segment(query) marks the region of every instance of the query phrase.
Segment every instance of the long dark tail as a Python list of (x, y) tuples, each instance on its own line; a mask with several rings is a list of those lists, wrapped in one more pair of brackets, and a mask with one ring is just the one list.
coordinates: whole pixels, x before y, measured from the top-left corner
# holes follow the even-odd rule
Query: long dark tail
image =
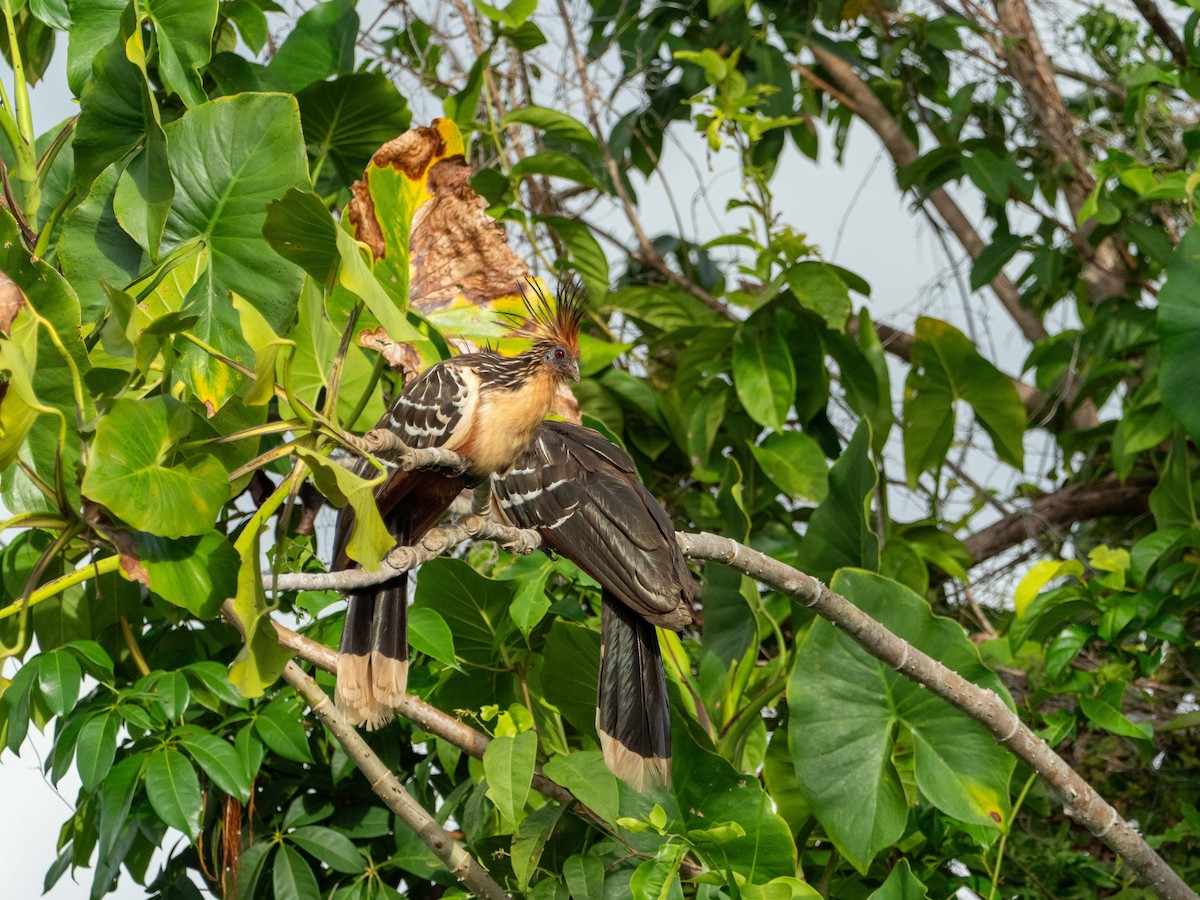
[(610, 770), (636, 790), (642, 791), (651, 786), (667, 786), (670, 782), (671, 758), (670, 712), (663, 663), (655, 628), (603, 589), (601, 623), (601, 656), (597, 704), (597, 729), (606, 763)]
[(407, 573), (367, 592), (350, 594), (338, 658), (335, 702), (340, 711), (355, 725), (364, 724), (369, 731), (389, 723), (406, 689), (409, 666), (407, 635)]

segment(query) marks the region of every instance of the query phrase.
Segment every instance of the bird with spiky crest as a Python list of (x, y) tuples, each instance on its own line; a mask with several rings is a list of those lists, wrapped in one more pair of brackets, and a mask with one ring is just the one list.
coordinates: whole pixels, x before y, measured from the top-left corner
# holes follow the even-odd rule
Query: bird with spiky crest
[[(439, 448), (457, 453), (467, 464), (464, 472), (433, 469), (406, 471), (393, 469), (375, 492), (376, 502), (388, 530), (399, 545), (411, 545), (438, 522), (460, 492), (512, 467), (525, 451), (552, 405), (561, 383), (579, 380), (579, 331), (587, 299), (582, 288), (573, 282), (561, 282), (556, 303), (535, 282), (529, 282), (533, 297), (522, 291), (528, 318), (504, 324), (531, 341), (530, 349), (508, 357), (491, 348), (456, 356), (433, 365), (407, 384), (379, 421), (377, 428), (391, 430), (409, 449)], [(338, 708), (353, 722), (374, 729), (389, 722), (406, 688), (408, 672), (407, 621), (407, 573), (381, 584), (350, 593), (339, 655), (335, 698)], [(352, 567), (345, 550), (353, 524), (353, 512), (348, 507), (340, 513), (335, 532), (334, 569)], [(356, 466), (359, 474), (367, 475), (371, 465), (365, 458)]]

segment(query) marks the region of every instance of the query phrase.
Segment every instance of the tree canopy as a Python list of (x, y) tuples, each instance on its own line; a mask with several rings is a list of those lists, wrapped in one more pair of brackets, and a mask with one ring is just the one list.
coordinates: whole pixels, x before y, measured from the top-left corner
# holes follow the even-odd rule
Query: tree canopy
[[(6, 515), (0, 558), (0, 745), (16, 752), (34, 728), (53, 734), (46, 770), (55, 783), (74, 767), (82, 784), (45, 883), (83, 874), (97, 899), (130, 879), (157, 897), (440, 897), (470, 890), (536, 897), (856, 898), (1186, 896), (1200, 879), (1200, 530), (1195, 503), (1200, 412), (1200, 232), (1194, 224), (1200, 141), (1200, 15), (1191, 4), (861, 3), (707, 2), (310, 3), (285, 11), (271, 0), (0, 0), (7, 73), (0, 80), (0, 496)], [(591, 291), (580, 382), (559, 410), (621, 443), (674, 521), (703, 585), (692, 629), (660, 635), (675, 719), (672, 787), (635, 793), (605, 770), (594, 728), (600, 590), (564, 559), (510, 552), (512, 532), (451, 527), (397, 554), (364, 480), (339, 463), (411, 375), (469, 342), (516, 348), (497, 316), (520, 305), (515, 283), (573, 272)], [(899, 318), (893, 288), (838, 265), (780, 210), (801, 155), (831, 166), (856, 141), (883, 148), (902, 195), (941, 242), (956, 313)], [(323, 701), (342, 620), (325, 506), (355, 510), (349, 554), (368, 573), (421, 564), (411, 614), (411, 701), (385, 730), (357, 737)], [(715, 238), (646, 226), (645, 196), (691, 189), (671, 158), (735, 165), (741, 185)], [(37, 135), (28, 89), (62, 61), (79, 114)]]

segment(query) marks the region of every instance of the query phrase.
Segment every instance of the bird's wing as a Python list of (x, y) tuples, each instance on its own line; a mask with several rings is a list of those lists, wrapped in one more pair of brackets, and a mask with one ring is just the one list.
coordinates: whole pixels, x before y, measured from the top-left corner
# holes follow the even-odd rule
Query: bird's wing
[(501, 513), (518, 527), (539, 529), (549, 546), (577, 564), (619, 600), (653, 624), (679, 631), (691, 621), (689, 605), (696, 587), (676, 542), (668, 515), (638, 481), (632, 461), (622, 450), (592, 430), (560, 422), (543, 423), (523, 457), (507, 475), (493, 477), (494, 502)]

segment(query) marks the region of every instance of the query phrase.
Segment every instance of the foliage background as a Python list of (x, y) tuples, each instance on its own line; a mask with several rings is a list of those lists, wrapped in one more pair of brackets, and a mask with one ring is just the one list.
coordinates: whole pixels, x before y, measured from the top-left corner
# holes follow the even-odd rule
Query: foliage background
[[(1027, 720), (1063, 742), (1070, 759), (1138, 820), (1174, 862), (1187, 859), (1195, 841), (1193, 393), (1186, 361), (1193, 359), (1192, 272), (1188, 249), (1173, 247), (1191, 223), (1191, 20), (1170, 11), (1167, 25), (1181, 34), (1181, 50), (1153, 32), (1139, 11), (1042, 13), (1043, 35), (1068, 24), (1056, 61), (1069, 88), (1064, 106), (1085, 127), (1085, 153), (1100, 163), (1079, 165), (1053, 123), (1022, 115), (1023, 104), (1054, 107), (1053, 97), (1032, 94), (1019, 60), (1004, 57), (998, 77), (987, 54), (1004, 54), (987, 40), (1005, 4), (993, 12), (932, 6), (897, 11), (813, 7), (814, 33), (825, 36), (798, 48), (808, 20), (784, 8), (717, 4), (633, 15), (622, 5), (538, 9), (533, 22), (544, 23), (544, 49), (526, 22), (532, 6), (389, 10), (412, 27), (404, 36), (387, 37), (391, 19), (380, 19), (353, 53), (345, 4), (323, 4), (297, 32), (316, 43), (291, 54), (281, 50), (267, 76), (227, 57), (202, 62), (200, 80), (185, 63), (205, 56), (198, 45), (172, 42), (171, 4), (141, 4), (149, 82), (116, 65), (92, 97), (124, 98), (123, 119), (84, 99), (74, 150), (75, 174), (60, 171), (46, 182), (48, 196), (75, 181), (57, 226), (86, 223), (87, 206), (69, 213), (105, 165), (114, 165), (105, 192), (139, 187), (153, 193), (165, 133), (174, 182), (175, 221), (163, 218), (165, 206), (126, 201), (123, 231), (150, 244), (147, 234), (164, 227), (166, 251), (188, 239), (188, 185), (211, 183), (213, 155), (191, 153), (173, 123), (185, 107), (258, 80), (258, 86), (302, 92), (321, 79), (381, 63), (421, 119), (446, 111), (473, 135), (472, 161), (493, 171), (475, 185), (509, 223), (518, 251), (543, 269), (559, 255), (569, 257), (586, 278), (620, 288), (602, 309), (616, 339), (633, 345), (607, 367), (603, 353), (580, 392), (584, 410), (633, 449), (654, 492), (671, 505), (682, 526), (719, 529), (827, 578), (839, 564), (871, 567), (925, 595), (938, 613), (963, 622), (1017, 697)], [(839, 783), (869, 785), (866, 797), (820, 796), (837, 758), (822, 758), (820, 740), (844, 747), (839, 704), (872, 701), (838, 695), (841, 678), (819, 704), (813, 655), (845, 652), (779, 599), (709, 566), (703, 631), (684, 640), (692, 665), (674, 671), (699, 720), (754, 723), (716, 744), (733, 768), (760, 772), (795, 839), (804, 875), (841, 897), (868, 894), (904, 856), (937, 897), (963, 884), (986, 896), (998, 871), (1011, 892), (1044, 891), (1038, 873), (1062, 872), (1056, 893), (1116, 891), (1130, 879), (1076, 832), (1020, 770), (1010, 787), (1006, 760), (992, 756), (973, 782), (947, 789), (906, 738), (925, 731), (925, 719), (909, 714), (882, 722), (895, 731), (873, 758), (884, 777), (863, 782), (860, 770)], [(922, 311), (959, 324), (972, 341), (927, 318), (910, 328), (913, 341), (883, 331), (893, 350), (908, 346), (915, 369), (891, 363), (893, 409), (880, 401), (880, 348), (860, 328), (857, 341), (843, 336), (847, 323), (868, 292), (877, 315), (895, 292), (891, 271), (867, 279), (823, 263), (831, 251), (798, 231), (808, 227), (803, 212), (776, 217), (798, 153), (873, 122), (869, 109), (822, 51), (836, 40), (882, 99), (884, 111), (921, 137), (921, 158), (900, 169), (908, 198), (926, 198), (937, 214), (939, 188), (948, 186), (989, 237), (973, 266), (958, 249), (940, 307), (918, 300)], [(617, 170), (673, 173), (671, 157), (656, 165), (662, 117), (680, 119), (670, 138), (706, 174), (733, 165), (750, 205), (719, 216), (724, 240), (701, 246), (700, 228), (651, 225), (641, 246), (615, 180), (596, 141), (556, 128), (498, 129), (503, 114), (529, 104), (566, 109), (587, 123), (586, 90), (572, 70), (568, 32), (593, 52), (593, 102), (613, 94), (611, 110), (650, 105), (636, 135), (601, 104), (600, 134), (619, 157)], [(126, 335), (142, 349), (106, 342), (108, 377), (84, 382), (101, 412), (121, 393), (158, 395), (151, 371), (171, 356), (175, 393), (198, 411), (246, 388), (191, 341), (154, 336), (190, 332), (220, 342), (221, 284), (187, 302), (210, 302), (197, 321), (135, 322)], [(184, 714), (178, 675), (129, 694), (126, 720), (159, 772), (177, 760), (160, 740), (188, 749), (175, 729), (185, 717), (218, 733), (237, 723), (216, 703), (217, 720), (190, 701)], [(105, 275), (116, 288), (146, 270), (127, 238), (121, 246), (79, 248), (71, 263), (70, 240), (51, 227), (43, 250), (69, 277), (91, 322), (106, 300), (96, 276)], [(161, 601), (143, 601), (151, 668), (176, 673), (192, 657), (214, 653), (226, 662), (236, 643), (216, 630), (210, 647), (181, 650), (180, 639), (194, 633)], [(1037, 543), (996, 549), (979, 538), (993, 516), (1010, 517), (1040, 491), (1067, 507)], [(1018, 280), (1023, 308), (1046, 314), (1048, 333), (1023, 365), (1025, 341), (998, 326), (1005, 314), (986, 291), (1003, 266)], [(565, 819), (552, 806), (529, 812), (526, 829), (542, 828), (554, 816), (549, 859), (592, 846), (599, 858), (612, 849), (600, 833)], [(998, 830), (971, 818), (987, 808), (962, 801), (980, 784), (995, 784), (1001, 808), (1021, 798), (1005, 864)], [(60, 24), (63, 6), (36, 2), (15, 10), (31, 75), (47, 41), (45, 23)], [(564, 743), (555, 745), (542, 721), (543, 752), (587, 746), (586, 690), (573, 698), (546, 696), (563, 714)], [(529, 649), (538, 654), (587, 652), (586, 631), (536, 620), (529, 630)], [(575, 586), (569, 570), (541, 568), (518, 579), (564, 578), (554, 611), (589, 627), (587, 588)], [(359, 175), (363, 144), (356, 147), (358, 168), (330, 155), (320, 170), (318, 193), (339, 210), (348, 181)], [(507, 847), (512, 824), (489, 816), (489, 801), (477, 786), (475, 848)], [(144, 842), (175, 818), (151, 797), (150, 774), (134, 780)], [(102, 637), (126, 689), (136, 675), (122, 640), (85, 625), (57, 637)], [(69, 699), (71, 678), (42, 677), (30, 696), (47, 719)], [(174, 540), (179, 523), (152, 522), (139, 509), (119, 510), (120, 496), (102, 501), (129, 526)], [(696, 836), (668, 801), (675, 841), (711, 855), (731, 834)], [(254, 3), (228, 3), (215, 8), (253, 42), (263, 35)], [(296, 742), (271, 744), (265, 723), (249, 736), (280, 754), (278, 782), (307, 754)], [(273, 856), (274, 871), (312, 867), (317, 856), (293, 837)], [(74, 3), (75, 40), (124, 4)], [(25, 421), (15, 402), (21, 366), (9, 355), (10, 390), (2, 409), (19, 445)], [(222, 271), (215, 244), (211, 271), (258, 301), (273, 292), (227, 266)], [(19, 539), (8, 545), (6, 587), (15, 595), (31, 562)], [(580, 213), (599, 235), (623, 220), (621, 246), (600, 243), (555, 216)], [(478, 785), (483, 773), (434, 753), (423, 760), (432, 771), (451, 766), (453, 782)], [(285, 730), (300, 719), (286, 692), (261, 712)], [(264, 307), (279, 337), (293, 336), (282, 290)], [(174, 271), (177, 303), (206, 268), (203, 256)], [(838, 823), (838, 812), (878, 800), (884, 810), (869, 823)], [(497, 40), (491, 85), (481, 68), (468, 69), (480, 42)], [(861, 520), (849, 513), (870, 493), (873, 464), (888, 487)], [(433, 666), (442, 675), (433, 698), (454, 709), (454, 668)], [(971, 751), (944, 737), (930, 745), (962, 770)], [(366, 151), (398, 129), (402, 108), (381, 115)], [(72, 87), (85, 82), (100, 42), (75, 57)], [(272, 195), (305, 182), (301, 164), (279, 172)], [(37, 399), (62, 398), (62, 381), (32, 381)], [(452, 628), (460, 661), (469, 657), (468, 619)], [(450, 564), (427, 571), (423, 584), (467, 576)], [(500, 681), (462, 707), (476, 709), (505, 695)], [(1042, 393), (1019, 392), (997, 373), (1022, 373)], [(159, 884), (166, 891), (192, 858), (183, 851)], [(208, 620), (213, 609), (194, 597), (168, 597)], [(890, 244), (889, 236), (847, 232), (847, 243)], [(269, 339), (251, 347), (247, 363), (264, 369)], [(103, 448), (103, 422), (121, 431), (119, 402), (94, 432)], [(706, 301), (735, 310), (743, 326), (705, 310)], [(846, 593), (865, 606), (892, 586)], [(21, 692), (6, 693), (10, 740)], [(33, 622), (42, 650), (54, 644), (44, 619)], [(5, 476), (8, 506), (19, 513), (12, 470)], [(259, 261), (278, 259), (255, 233), (241, 238), (261, 246)], [(56, 670), (71, 670), (69, 650), (49, 657)], [(103, 596), (135, 596), (114, 577)], [(294, 26), (282, 17), (268, 19), (277, 39)], [(138, 372), (128, 381), (111, 373), (130, 369), (111, 360), (124, 356)], [(519, 705), (499, 727), (527, 726)], [(92, 548), (77, 541), (66, 550), (72, 563)], [(4, 265), (37, 306), (32, 283)], [(97, 425), (88, 404), (81, 430), (86, 439)], [(10, 344), (29, 357), (35, 351), (14, 331)], [(114, 532), (88, 524), (102, 549)], [(355, 257), (330, 250), (335, 265), (353, 266)], [(10, 157), (19, 199), (24, 169)], [(413, 872), (403, 847), (391, 865)], [(654, 186), (640, 192), (641, 206), (654, 207)], [(790, 707), (780, 677), (794, 672)], [(790, 525), (806, 525), (810, 537), (797, 543)], [(217, 780), (195, 755), (209, 791)], [(633, 865), (616, 866), (615, 880), (631, 877)], [(350, 851), (330, 871), (358, 864)], [(840, 656), (834, 671), (850, 671), (855, 663)], [(80, 511), (67, 478), (68, 507)], [(136, 60), (136, 42), (117, 51)], [(1057, 827), (1055, 842), (1033, 836)], [(693, 135), (690, 115), (708, 135)]]

